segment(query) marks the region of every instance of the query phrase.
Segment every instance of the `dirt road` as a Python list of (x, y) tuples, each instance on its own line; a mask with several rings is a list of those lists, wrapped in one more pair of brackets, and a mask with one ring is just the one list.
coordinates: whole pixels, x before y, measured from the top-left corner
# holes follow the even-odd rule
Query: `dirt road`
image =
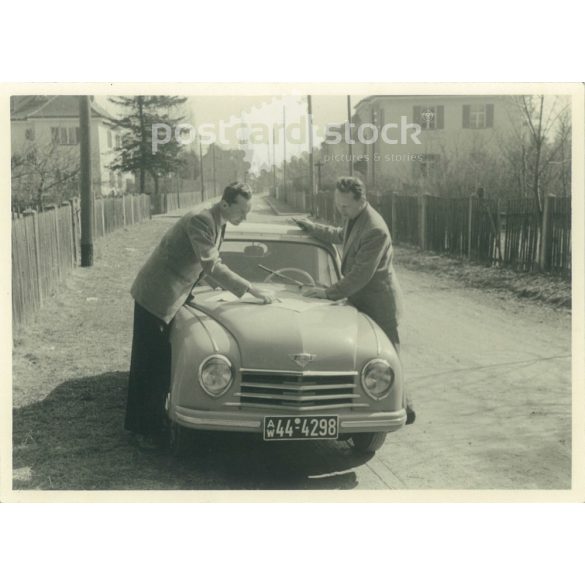
[[(571, 469), (571, 439), (570, 313), (463, 286), (440, 276), (397, 268), (405, 294), (405, 317), (401, 326), (402, 348), (406, 382), (417, 407), (417, 423), (389, 436), (383, 448), (372, 458), (356, 456), (345, 443), (264, 444), (253, 435), (205, 435), (187, 460), (177, 461), (162, 452), (143, 452), (134, 447), (122, 428), (129, 357), (132, 302), (127, 292), (137, 269), (174, 218), (162, 218), (112, 235), (98, 242), (94, 269), (77, 269), (60, 294), (48, 301), (35, 324), (15, 341), (13, 372), (14, 432), (14, 489), (569, 489)], [(263, 202), (249, 220), (280, 221)]]

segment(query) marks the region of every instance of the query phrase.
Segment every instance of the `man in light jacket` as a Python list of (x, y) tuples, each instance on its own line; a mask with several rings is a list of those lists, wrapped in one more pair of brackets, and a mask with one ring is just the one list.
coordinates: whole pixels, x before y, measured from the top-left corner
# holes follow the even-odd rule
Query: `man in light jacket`
[(240, 297), (247, 292), (265, 303), (271, 303), (274, 299), (272, 295), (258, 289), (222, 263), (219, 252), (227, 222), (238, 225), (245, 220), (251, 208), (252, 191), (248, 185), (236, 182), (227, 186), (220, 202), (208, 209), (198, 212), (189, 212), (170, 228), (139, 272), (131, 288), (131, 293), (135, 301), (133, 338), (125, 428), (137, 435), (138, 442), (144, 446), (154, 446), (163, 440), (165, 424), (164, 403), (170, 382), (171, 359), (169, 333), (174, 316), (190, 295), (193, 288), (202, 277), (210, 276), (216, 284)]
[[(386, 223), (382, 216), (367, 203), (365, 186), (359, 179), (352, 177), (342, 177), (337, 182), (334, 196), (336, 206), (345, 221), (343, 227), (333, 227), (314, 223), (307, 220), (296, 220), (299, 225), (318, 239), (335, 244), (343, 244), (342, 263), (342, 277), (338, 282), (327, 288), (312, 288), (305, 291), (306, 296), (336, 300), (347, 298), (357, 309), (371, 317), (381, 328), (399, 351), (398, 317), (401, 300), (400, 291), (392, 263), (393, 251), (390, 233)], [(411, 403), (407, 400), (407, 424), (413, 423), (416, 415)]]

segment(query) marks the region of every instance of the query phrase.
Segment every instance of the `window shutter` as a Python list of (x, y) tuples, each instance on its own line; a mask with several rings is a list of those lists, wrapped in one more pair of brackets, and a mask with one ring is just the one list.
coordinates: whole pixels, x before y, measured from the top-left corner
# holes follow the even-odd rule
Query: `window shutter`
[(58, 142), (59, 134), (59, 129), (54, 127), (52, 127), (51, 130), (51, 138), (53, 143)]
[(358, 171), (364, 175), (364, 177), (367, 177), (368, 171), (368, 161), (362, 158), (361, 159), (354, 162), (353, 165), (354, 170)]
[(463, 112), (462, 127), (465, 128), (469, 128), (470, 126), (470, 106), (468, 105), (464, 105), (463, 108)]
[(436, 128), (439, 129), (444, 129), (444, 106), (440, 105), (437, 108), (436, 115), (437, 113), (436, 120)]
[(421, 106), (414, 106), (413, 109), (413, 122), (416, 123), (421, 124)]
[(486, 107), (486, 127), (489, 128), (493, 128), (494, 116), (494, 105), (492, 104), (487, 104)]

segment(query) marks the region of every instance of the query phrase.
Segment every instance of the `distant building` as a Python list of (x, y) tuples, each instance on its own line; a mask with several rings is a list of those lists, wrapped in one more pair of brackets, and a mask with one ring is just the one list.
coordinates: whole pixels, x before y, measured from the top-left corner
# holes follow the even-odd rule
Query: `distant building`
[[(351, 147), (354, 173), (364, 179), (371, 189), (402, 189), (406, 186), (424, 192), (425, 186), (438, 168), (447, 164), (456, 165), (471, 156), (496, 158), (503, 154), (502, 145), (513, 128), (519, 121), (519, 113), (512, 105), (509, 97), (495, 96), (444, 95), (440, 96), (406, 95), (402, 96), (376, 95), (361, 100), (355, 107), (355, 113), (352, 119), (351, 138), (356, 142)], [(349, 172), (349, 147), (344, 137), (338, 144), (322, 144), (321, 158), (325, 164), (345, 174)], [(346, 132), (347, 123), (336, 128), (341, 136)]]
[[(79, 155), (79, 96), (12, 96), (11, 101), (11, 142), (13, 155), (26, 155), (33, 146), (42, 147), (46, 152), (48, 145), (55, 145), (53, 152), (63, 160), (77, 162)], [(92, 176), (95, 195), (106, 195), (127, 191), (127, 181), (131, 175), (111, 171), (108, 166), (114, 159), (114, 148), (122, 143), (121, 131), (113, 127), (110, 121), (112, 115), (92, 99), (91, 106), (92, 151)]]

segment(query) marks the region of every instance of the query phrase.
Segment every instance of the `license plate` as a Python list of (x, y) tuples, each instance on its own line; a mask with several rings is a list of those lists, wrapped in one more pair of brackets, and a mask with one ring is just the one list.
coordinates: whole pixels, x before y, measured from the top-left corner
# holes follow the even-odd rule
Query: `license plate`
[(310, 440), (337, 439), (338, 435), (338, 416), (334, 415), (320, 416), (304, 415), (306, 416), (264, 416), (263, 437), (265, 441), (276, 440)]

